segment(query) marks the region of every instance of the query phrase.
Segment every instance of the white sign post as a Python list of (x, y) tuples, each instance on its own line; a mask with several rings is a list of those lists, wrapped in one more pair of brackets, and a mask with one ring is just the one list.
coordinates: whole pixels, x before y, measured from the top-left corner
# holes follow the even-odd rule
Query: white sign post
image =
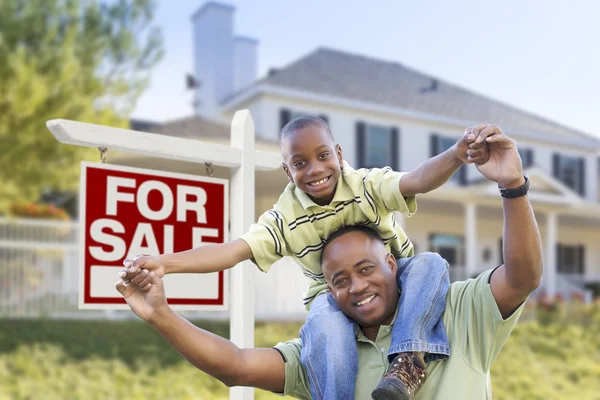
[[(217, 144), (150, 133), (60, 119), (47, 121), (47, 126), (58, 141), (67, 144), (98, 148), (153, 157), (179, 160), (203, 164), (209, 162), (214, 165), (232, 168), (230, 211), (231, 231), (229, 238), (235, 239), (248, 230), (249, 226), (254, 220), (254, 194), (255, 170), (272, 170), (281, 167), (280, 154), (255, 150), (255, 137), (253, 121), (249, 110), (242, 110), (235, 113), (231, 126), (231, 147)], [(254, 317), (253, 272), (246, 261), (232, 269), (229, 295), (231, 340), (240, 347), (254, 347)], [(236, 400), (250, 400), (254, 398), (254, 389), (235, 387), (230, 389), (230, 398)]]

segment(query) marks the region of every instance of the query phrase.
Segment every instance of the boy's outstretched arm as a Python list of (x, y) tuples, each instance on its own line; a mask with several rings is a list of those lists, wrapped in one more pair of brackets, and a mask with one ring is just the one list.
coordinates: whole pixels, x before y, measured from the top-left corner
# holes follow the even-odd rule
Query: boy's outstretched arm
[[(422, 193), (426, 193), (436, 189), (446, 183), (461, 166), (466, 163), (471, 163), (482, 164), (488, 161), (489, 153), (486, 143), (468, 146), (476, 139), (471, 132), (471, 128), (467, 128), (464, 133), (451, 148), (438, 155), (430, 158), (421, 164), (414, 170), (404, 175), (400, 181), (399, 186), (400, 193), (405, 197), (411, 197)], [(490, 126), (487, 123), (478, 125), (478, 127)]]
[(133, 260), (128, 259), (124, 261), (125, 269), (121, 271), (119, 276), (124, 280), (128, 280), (134, 277), (141, 269), (145, 269), (155, 272), (159, 277), (163, 277), (166, 273), (208, 273), (220, 271), (233, 267), (241, 262), (252, 258), (252, 252), (247, 242), (241, 239), (237, 239), (227, 243), (211, 244), (207, 244), (197, 248), (181, 252), (156, 256), (145, 256), (139, 257)]

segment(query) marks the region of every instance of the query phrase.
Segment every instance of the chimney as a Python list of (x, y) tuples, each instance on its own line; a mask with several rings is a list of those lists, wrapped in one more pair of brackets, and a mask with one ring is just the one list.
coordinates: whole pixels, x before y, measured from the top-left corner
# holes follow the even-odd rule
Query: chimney
[(248, 86), (257, 80), (257, 56), (258, 40), (253, 38), (238, 36), (234, 38), (234, 93)]
[(233, 93), (234, 85), (234, 48), (233, 23), (235, 7), (217, 2), (208, 2), (192, 15), (195, 77), (199, 86), (196, 90), (195, 110), (197, 115), (210, 119), (216, 119), (220, 102)]

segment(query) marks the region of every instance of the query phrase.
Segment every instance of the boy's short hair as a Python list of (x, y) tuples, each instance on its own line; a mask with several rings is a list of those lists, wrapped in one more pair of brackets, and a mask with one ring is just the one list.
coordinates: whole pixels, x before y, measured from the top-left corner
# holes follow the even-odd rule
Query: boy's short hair
[(310, 126), (314, 126), (319, 127), (326, 130), (332, 140), (335, 140), (327, 122), (323, 119), (319, 117), (309, 116), (302, 116), (294, 119), (290, 121), (282, 128), (280, 132), (279, 137), (280, 142), (284, 139), (292, 135), (298, 131), (306, 127)]
[(322, 264), (323, 260), (323, 256), (328, 246), (336, 239), (345, 235), (349, 233), (356, 232), (360, 232), (371, 239), (377, 242), (381, 242), (383, 245), (383, 240), (379, 233), (378, 233), (373, 229), (364, 225), (348, 225), (336, 231), (329, 235), (325, 241), (321, 252), (320, 263)]

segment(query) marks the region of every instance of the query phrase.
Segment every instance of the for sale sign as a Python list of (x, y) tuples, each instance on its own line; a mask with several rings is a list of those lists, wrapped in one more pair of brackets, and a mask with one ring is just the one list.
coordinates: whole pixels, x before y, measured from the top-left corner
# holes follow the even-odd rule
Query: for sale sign
[[(228, 180), (104, 164), (82, 162), (81, 169), (80, 206), (80, 266), (79, 309), (129, 309), (115, 287), (123, 260), (141, 254), (154, 255), (184, 251), (210, 243), (221, 243), (228, 240)], [(165, 290), (169, 304), (178, 309), (209, 310), (227, 310), (227, 271), (205, 274), (169, 274), (164, 277)]]

